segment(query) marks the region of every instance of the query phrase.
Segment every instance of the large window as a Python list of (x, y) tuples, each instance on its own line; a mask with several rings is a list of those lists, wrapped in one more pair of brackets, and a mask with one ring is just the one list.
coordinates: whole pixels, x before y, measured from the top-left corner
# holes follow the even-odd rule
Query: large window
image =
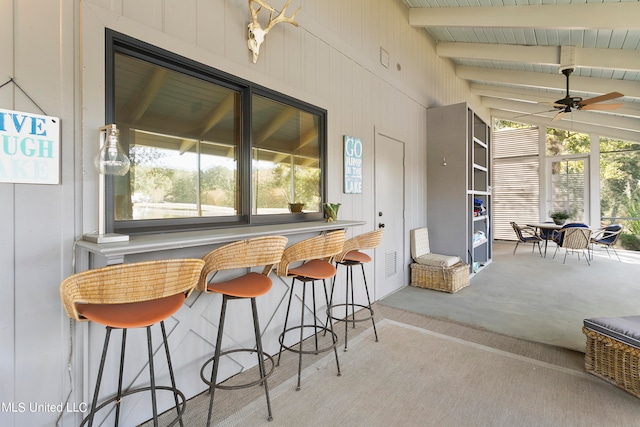
[(584, 221), (588, 218), (589, 194), (589, 175), (588, 170), (590, 147), (590, 135), (554, 128), (546, 128), (546, 153), (548, 160), (547, 194), (551, 196), (549, 213), (561, 210), (569, 212), (571, 221)]
[(640, 143), (612, 139), (602, 137), (600, 141), (600, 183), (601, 227), (615, 223), (623, 224), (624, 232), (620, 240), (621, 245), (627, 249), (640, 250)]
[(113, 32), (107, 32), (107, 123), (115, 122), (120, 130), (120, 144), (128, 151), (132, 165), (129, 173), (122, 177), (109, 178), (107, 189), (107, 220), (109, 231), (128, 233), (321, 219), (324, 188), (323, 162), (326, 143), (326, 112), (320, 109)]

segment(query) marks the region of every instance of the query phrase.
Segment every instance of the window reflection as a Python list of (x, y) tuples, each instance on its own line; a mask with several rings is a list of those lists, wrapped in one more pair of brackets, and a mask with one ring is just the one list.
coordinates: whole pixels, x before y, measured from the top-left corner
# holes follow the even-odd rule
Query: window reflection
[(116, 121), (121, 131), (121, 143), (128, 148), (132, 166), (129, 174), (114, 180), (114, 216), (116, 221), (237, 215), (240, 209), (238, 197), (238, 170), (237, 147), (240, 140), (239, 95), (236, 91), (121, 54), (115, 54), (115, 84)]
[[(326, 111), (166, 52), (152, 51), (143, 43), (129, 48), (130, 40), (119, 42), (115, 36), (112, 40), (113, 54), (112, 69), (107, 69), (107, 111), (120, 130), (120, 142), (132, 160), (130, 172), (125, 177), (109, 177), (107, 184), (107, 228), (114, 232), (127, 233), (203, 228), (214, 226), (317, 220), (323, 218), (322, 199), (324, 188), (323, 156), (326, 148)], [(301, 205), (300, 213), (290, 205), (295, 202)]]
[(292, 204), (302, 205), (302, 212), (321, 212), (321, 189), (319, 127), (319, 116), (255, 94), (252, 99), (252, 139), (253, 143), (252, 162), (252, 182), (254, 190), (254, 196), (252, 200), (252, 213), (260, 215), (278, 214), (298, 211)]

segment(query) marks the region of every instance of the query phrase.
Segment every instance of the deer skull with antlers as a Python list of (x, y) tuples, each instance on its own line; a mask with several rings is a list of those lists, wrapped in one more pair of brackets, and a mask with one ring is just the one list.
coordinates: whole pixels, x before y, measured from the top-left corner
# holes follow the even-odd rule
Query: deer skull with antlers
[[(298, 23), (294, 19), (296, 15), (300, 10), (300, 6), (289, 18), (284, 15), (287, 8), (291, 0), (287, 0), (280, 13), (273, 17), (275, 9), (270, 6), (262, 0), (248, 0), (249, 7), (252, 18), (252, 22), (248, 24), (248, 48), (253, 52), (253, 63), (256, 63), (258, 58), (260, 46), (264, 40), (267, 34), (273, 26), (280, 22), (289, 22), (297, 27)], [(263, 29), (258, 20), (258, 14), (262, 8), (264, 8), (270, 11), (269, 21), (266, 27)], [(254, 9), (253, 5), (254, 3), (258, 4), (258, 8)]]

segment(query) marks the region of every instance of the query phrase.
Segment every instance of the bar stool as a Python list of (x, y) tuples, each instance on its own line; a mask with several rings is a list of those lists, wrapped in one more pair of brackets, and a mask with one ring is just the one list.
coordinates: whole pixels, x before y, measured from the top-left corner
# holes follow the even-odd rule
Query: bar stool
[[(92, 321), (106, 326), (106, 334), (91, 409), (80, 425), (92, 425), (96, 413), (111, 403), (115, 403), (115, 426), (119, 423), (121, 399), (135, 393), (150, 391), (154, 424), (158, 426), (158, 416), (156, 396), (156, 390), (172, 391), (178, 416), (168, 425), (174, 425), (178, 420), (182, 426), (182, 418), (186, 405), (185, 396), (176, 386), (170, 355), (164, 321), (180, 309), (197, 284), (204, 262), (198, 259), (173, 259), (116, 265), (90, 270), (75, 274), (65, 279), (60, 286), (60, 292), (63, 305), (68, 316), (78, 321)], [(132, 328), (142, 328), (146, 327), (150, 386), (131, 389), (123, 391), (123, 378), (127, 329)], [(118, 389), (115, 395), (98, 406), (97, 403), (112, 329), (122, 329), (122, 335), (118, 384)], [(153, 356), (154, 351), (151, 335), (151, 326), (160, 322), (165, 353), (171, 382), (171, 386), (156, 386)]]
[[(274, 361), (272, 356), (263, 352), (262, 343), (256, 304), (256, 297), (266, 294), (272, 288), (272, 280), (268, 277), (274, 266), (279, 262), (288, 239), (281, 236), (269, 236), (234, 242), (221, 247), (210, 252), (204, 257), (205, 265), (198, 283), (197, 290), (207, 293), (217, 293), (222, 295), (222, 303), (214, 356), (206, 361), (202, 367), (200, 373), (201, 379), (209, 386), (210, 400), (207, 422), (208, 427), (211, 423), (215, 388), (230, 390), (240, 389), (262, 384), (264, 388), (268, 412), (268, 420), (272, 421), (272, 414), (267, 383), (267, 379), (274, 370)], [(241, 348), (222, 351), (222, 343), (227, 302), (236, 299), (250, 299), (252, 310), (256, 349)], [(259, 372), (259, 380), (239, 385), (224, 385), (216, 383), (221, 357), (235, 352), (257, 352)], [(214, 282), (215, 275), (221, 270), (243, 269), (254, 267), (263, 267), (262, 273), (252, 272), (247, 272), (237, 277), (218, 282)], [(213, 364), (210, 379), (206, 378), (204, 372), (206, 365)], [(271, 369), (266, 373), (264, 361), (265, 356), (271, 363)]]
[[(292, 278), (292, 282), (283, 330), (279, 337), (280, 347), (277, 364), (278, 366), (283, 349), (298, 353), (298, 374), (296, 390), (300, 390), (302, 358), (302, 354), (319, 354), (333, 349), (339, 377), (341, 375), (337, 351), (337, 336), (334, 332), (331, 323), (327, 326), (320, 324), (316, 313), (315, 280), (323, 280), (325, 300), (328, 306), (329, 302), (326, 284), (326, 280), (334, 276), (337, 270), (331, 263), (331, 258), (342, 250), (346, 234), (345, 230), (331, 232), (307, 239), (292, 245), (284, 251), (281, 262), (277, 266), (276, 275), (283, 277)], [(301, 307), (301, 320), (299, 325), (287, 328), (288, 321), (296, 280), (303, 283)], [(313, 322), (305, 325), (306, 291), (308, 282), (312, 284)], [(315, 349), (309, 350), (303, 350), (304, 330), (310, 328), (314, 328), (315, 344)], [(318, 347), (318, 331), (330, 332), (332, 344), (323, 348)], [(299, 330), (299, 341), (290, 347), (284, 344), (287, 332)], [(300, 265), (295, 267), (291, 267), (292, 263), (304, 262)]]
[[(348, 325), (350, 321), (354, 329), (356, 323), (371, 320), (373, 327), (376, 342), (378, 341), (378, 337), (374, 319), (374, 312), (371, 306), (371, 301), (364, 268), (364, 264), (371, 262), (372, 258), (365, 253), (361, 252), (363, 250), (376, 248), (382, 240), (384, 229), (379, 229), (356, 236), (346, 241), (342, 250), (339, 254), (334, 257), (336, 268), (340, 265), (346, 266), (346, 270), (345, 303), (333, 304), (336, 276), (333, 279), (329, 308), (327, 312), (328, 317), (327, 321), (344, 321), (345, 328), (344, 351), (347, 351), (348, 335)], [(353, 266), (361, 265), (366, 296), (367, 300), (367, 304), (356, 304), (354, 300)], [(355, 318), (356, 307), (368, 310), (368, 315), (364, 317)], [(344, 317), (334, 317), (333, 310), (339, 307), (344, 307)], [(351, 307), (351, 316), (349, 316), (349, 307)]]

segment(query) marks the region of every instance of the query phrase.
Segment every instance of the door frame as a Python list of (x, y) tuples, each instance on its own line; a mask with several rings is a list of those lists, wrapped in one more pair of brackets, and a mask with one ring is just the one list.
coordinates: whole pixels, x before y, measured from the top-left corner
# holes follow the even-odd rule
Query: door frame
[[(402, 234), (399, 240), (399, 244), (397, 251), (398, 274), (401, 278), (401, 285), (391, 293), (401, 289), (407, 284), (408, 274), (408, 267), (405, 262), (406, 246), (406, 171), (405, 167), (406, 143), (401, 137), (394, 136), (391, 132), (374, 126), (374, 160), (373, 164), (374, 168), (374, 229), (378, 229), (379, 216), (378, 218), (379, 189), (377, 184), (378, 174), (376, 167), (377, 144), (381, 142), (380, 137), (387, 138), (402, 144), (402, 209), (401, 218)], [(376, 273), (383, 268), (386, 261), (385, 247), (381, 244), (375, 251), (375, 259), (374, 272)], [(375, 278), (374, 287), (374, 301), (390, 294), (381, 295), (379, 291), (380, 285), (382, 279), (378, 278), (378, 274), (374, 274)]]

